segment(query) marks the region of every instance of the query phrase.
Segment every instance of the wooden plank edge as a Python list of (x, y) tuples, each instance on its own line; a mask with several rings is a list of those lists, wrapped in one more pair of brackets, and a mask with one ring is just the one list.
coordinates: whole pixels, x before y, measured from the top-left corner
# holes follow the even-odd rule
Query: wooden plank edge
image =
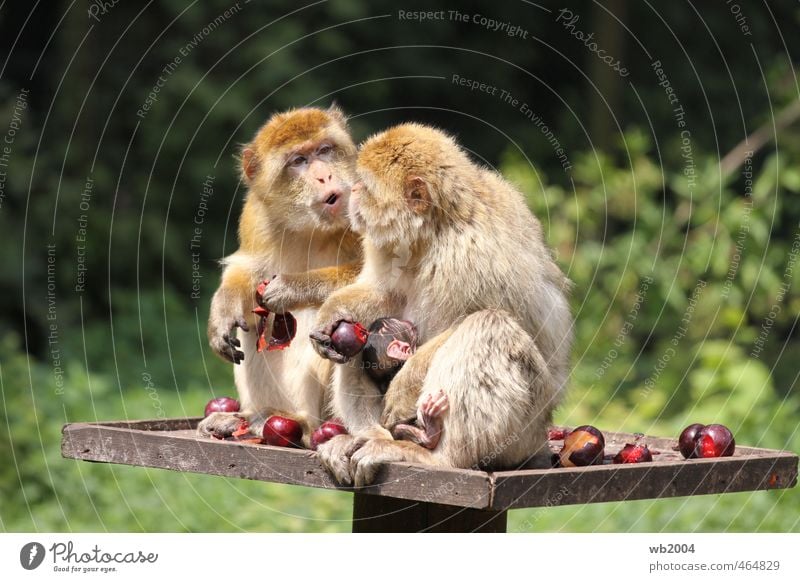
[(344, 487), (334, 482), (318, 462), (316, 452), (259, 445), (245, 445), (232, 442), (174, 437), (162, 432), (152, 432), (94, 423), (75, 423), (63, 426), (61, 450), (63, 457), (78, 460), (150, 467), (171, 470), (354, 492), (477, 509), (489, 508), (491, 489), (488, 475), (484, 472), (456, 469), (432, 469), (428, 466), (404, 463), (391, 463), (381, 469), (375, 484), (362, 488)]
[(792, 488), (798, 483), (798, 456), (790, 454), (768, 457), (732, 457), (729, 464), (719, 463), (724, 459), (698, 459), (682, 463), (655, 463), (644, 465), (618, 465), (564, 469), (497, 472), (493, 475), (495, 482), (491, 508), (498, 511), (510, 509), (677, 497)]

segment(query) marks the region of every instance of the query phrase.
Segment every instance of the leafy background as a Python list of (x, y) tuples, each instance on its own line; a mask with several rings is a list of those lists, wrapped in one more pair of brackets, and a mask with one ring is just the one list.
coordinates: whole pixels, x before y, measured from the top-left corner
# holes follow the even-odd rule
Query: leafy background
[[(497, 167), (523, 189), (575, 287), (572, 303), (577, 322), (571, 390), (556, 420), (569, 425), (592, 423), (604, 430), (674, 435), (691, 422), (723, 422), (742, 444), (800, 451), (797, 317), (800, 307), (796, 281), (800, 215), (797, 61), (800, 12), (796, 3), (570, 3), (576, 26), (624, 64), (630, 75), (619, 77), (557, 20), (562, 4), (459, 2), (455, 4), (323, 1), (310, 4), (163, 0), (145, 3), (121, 2), (103, 11), (87, 2), (7, 3), (0, 7), (0, 134), (10, 128), (21, 89), (29, 96), (11, 147), (0, 206), (2, 276), (0, 286), (0, 529), (9, 531), (348, 531), (349, 494), (154, 470), (67, 461), (59, 456), (60, 429), (64, 422), (197, 415), (212, 395), (234, 394), (230, 368), (210, 354), (203, 335), (209, 300), (219, 280), (216, 260), (235, 249), (235, 226), (244, 193), (235, 175), (235, 152), (276, 109), (336, 101), (350, 114), (356, 139), (403, 119), (433, 123), (454, 133), (478, 161)], [(800, 493), (792, 490), (512, 511), (510, 531), (800, 531)], [(398, 10), (443, 9), (518, 24), (527, 39), (448, 18), (420, 23), (400, 18)], [(570, 169), (564, 170), (545, 131), (502, 98), (453, 84), (454, 74), (506, 90), (540, 117), (567, 153)], [(204, 180), (214, 175), (214, 193), (202, 226), (200, 299), (192, 300), (192, 235)], [(658, 59), (684, 110), (689, 149), (652, 63)], [(58, 343), (49, 343), (47, 245), (56, 245), (53, 278)], [(86, 291), (76, 292), (78, 218), (86, 213)], [(165, 80), (150, 111), (136, 115), (161, 74)], [(56, 385), (52, 351), (57, 347), (64, 372), (63, 390)], [(88, 211), (79, 208), (87, 177), (93, 180)], [(186, 54), (171, 73), (163, 71), (183, 50)], [(739, 156), (746, 136), (753, 157)]]

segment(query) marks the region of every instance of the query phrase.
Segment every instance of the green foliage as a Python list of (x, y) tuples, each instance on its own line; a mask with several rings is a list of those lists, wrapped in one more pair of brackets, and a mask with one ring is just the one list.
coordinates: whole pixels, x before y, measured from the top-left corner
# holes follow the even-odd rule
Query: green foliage
[[(789, 341), (800, 305), (793, 277), (798, 256), (790, 244), (799, 237), (800, 211), (781, 206), (793, 196), (797, 151), (768, 155), (757, 169), (751, 198), (740, 179), (715, 182), (715, 161), (709, 157), (696, 160), (702, 175), (692, 193), (687, 190), (685, 176), (677, 170), (664, 174), (654, 163), (650, 144), (636, 131), (624, 140), (631, 165), (616, 166), (609, 155), (586, 154), (575, 165), (574, 190), (546, 182), (543, 172), (511, 154), (505, 159), (504, 172), (528, 193), (530, 205), (543, 220), (548, 237), (558, 251), (559, 261), (575, 282), (576, 345), (571, 389), (556, 421), (568, 425), (591, 423), (605, 430), (675, 436), (690, 422), (719, 422), (731, 427), (739, 444), (800, 451), (800, 433), (797, 428), (800, 398), (792, 355), (797, 351), (796, 343)], [(800, 493), (791, 492), (747, 493), (681, 500), (643, 501), (513, 512), (509, 529), (523, 531), (799, 531), (800, 525), (796, 511)], [(776, 216), (795, 227), (787, 232), (775, 232)]]

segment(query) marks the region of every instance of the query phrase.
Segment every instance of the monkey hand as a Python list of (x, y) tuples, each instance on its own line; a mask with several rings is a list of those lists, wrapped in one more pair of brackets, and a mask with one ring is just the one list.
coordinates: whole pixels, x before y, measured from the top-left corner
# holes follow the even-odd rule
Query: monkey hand
[(243, 415), (238, 413), (222, 412), (214, 412), (202, 420), (197, 427), (198, 434), (205, 437), (213, 437), (223, 439), (232, 435), (243, 423), (247, 423), (247, 418)]
[(264, 289), (260, 296), (261, 305), (271, 312), (281, 314), (301, 307), (302, 302), (298, 292), (297, 285), (292, 279), (292, 275), (274, 275)]
[[(348, 312), (340, 310), (336, 312), (333, 316), (326, 318), (318, 318), (318, 325), (309, 335), (312, 345), (317, 353), (324, 358), (340, 364), (346, 363), (350, 358), (340, 353), (334, 348), (331, 337), (338, 324), (343, 321), (351, 323), (356, 323), (355, 318)], [(329, 322), (319, 326), (319, 321), (326, 321)]]
[(214, 296), (211, 306), (208, 327), (208, 334), (209, 344), (213, 351), (222, 358), (235, 364), (239, 364), (244, 358), (244, 353), (240, 350), (241, 342), (235, 335), (236, 327), (240, 328), (245, 332), (249, 331), (249, 327), (240, 308), (240, 302), (226, 296), (221, 288)]
[(317, 452), (320, 461), (323, 466), (334, 478), (339, 483), (345, 485), (349, 485), (353, 482), (350, 472), (350, 458), (353, 454), (365, 441), (363, 439), (347, 434), (339, 435), (324, 443), (319, 445)]

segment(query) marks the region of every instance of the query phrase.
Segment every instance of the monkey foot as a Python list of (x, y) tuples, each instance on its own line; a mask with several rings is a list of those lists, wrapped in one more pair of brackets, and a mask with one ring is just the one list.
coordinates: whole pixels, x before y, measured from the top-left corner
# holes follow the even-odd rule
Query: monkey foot
[(443, 415), (449, 408), (449, 400), (442, 390), (434, 394), (427, 394), (419, 405), (417, 415), (417, 426), (406, 424), (398, 424), (391, 431), (395, 439), (411, 441), (429, 450), (435, 449), (440, 440), (443, 428)]
[(350, 458), (364, 443), (364, 439), (359, 439), (351, 435), (345, 434), (336, 436), (330, 440), (319, 445), (317, 451), (320, 461), (323, 466), (334, 478), (339, 484), (348, 485), (352, 484), (352, 476), (350, 472)]
[(244, 416), (238, 413), (220, 412), (214, 412), (202, 420), (197, 427), (197, 432), (202, 436), (223, 439), (231, 436), (241, 428), (243, 423), (247, 424), (248, 422)]
[(441, 418), (449, 408), (449, 400), (446, 394), (441, 390), (434, 394), (428, 393), (419, 405), (418, 412), (418, 422), (424, 427), (432, 423), (437, 422), (441, 425)]
[(408, 442), (379, 439), (373, 439), (366, 442), (350, 456), (350, 469), (353, 485), (357, 487), (368, 486), (374, 482), (382, 466), (386, 463), (400, 461), (430, 463), (430, 451)]

